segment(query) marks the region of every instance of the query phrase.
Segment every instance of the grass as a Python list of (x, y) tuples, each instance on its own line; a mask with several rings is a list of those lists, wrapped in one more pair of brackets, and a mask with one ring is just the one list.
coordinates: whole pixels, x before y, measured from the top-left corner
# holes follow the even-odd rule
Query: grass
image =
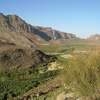
[(50, 53), (69, 53), (73, 51), (74, 50), (87, 50), (96, 46), (93, 44), (91, 44), (87, 42), (79, 40), (78, 41), (74, 40), (72, 41), (66, 41), (66, 43), (59, 45), (48, 45), (40, 46), (40, 47), (43, 52)]
[[(94, 48), (93, 50), (93, 46), (79, 43), (73, 43), (71, 44), (67, 44), (60, 46), (56, 45), (58, 46), (53, 45), (51, 46), (45, 46), (41, 47), (44, 52), (53, 53), (58, 53), (71, 54), (74, 56), (70, 59), (67, 59), (60, 56), (60, 54), (56, 55), (55, 55), (58, 59), (55, 61), (60, 64), (61, 68), (63, 65), (64, 69), (60, 70), (60, 73), (58, 70), (54, 71), (47, 71), (43, 73), (39, 73), (39, 72), (37, 69), (34, 71), (30, 69), (24, 69), (10, 71), (0, 72), (0, 99), (3, 100), (3, 99), (6, 100), (7, 97), (16, 97), (25, 93), (35, 87), (41, 87), (42, 91), (47, 91), (49, 92), (40, 96), (39, 95), (39, 100), (45, 100), (43, 99), (50, 100), (55, 100), (56, 97), (59, 93), (65, 91), (64, 86), (62, 86), (53, 90), (54, 91), (48, 91), (46, 86), (44, 88), (41, 86), (45, 86), (47, 82), (53, 81), (52, 85), (54, 84), (55, 86), (56, 82), (51, 80), (56, 79), (56, 76), (63, 81), (63, 84), (66, 84), (70, 89), (68, 90), (66, 89), (67, 93), (70, 90), (70, 91), (75, 93), (77, 94), (81, 97), (85, 96), (91, 98), (88, 100), (100, 100), (100, 48)], [(87, 50), (90, 52), (87, 54), (80, 54), (82, 53), (76, 54), (72, 53), (73, 49), (76, 50)], [(41, 65), (39, 65), (39, 70), (46, 71), (41, 68)], [(35, 98), (33, 99), (35, 100)]]
[(12, 97), (16, 97), (20, 95), (25, 93), (27, 91), (33, 88), (33, 87), (37, 87), (39, 85), (43, 84), (43, 83), (52, 79), (57, 75), (58, 71), (57, 72), (55, 71), (50, 71), (42, 73), (40, 73), (37, 71), (32, 71), (32, 69), (22, 69), (18, 70), (15, 70), (7, 72), (1, 72), (0, 75), (0, 100), (4, 100), (2, 99), (6, 100), (6, 98)]
[[(66, 89), (67, 93), (70, 90), (70, 91), (75, 93), (79, 95), (81, 97), (88, 97), (88, 100), (100, 100), (100, 48), (95, 45), (91, 45), (86, 43), (81, 43), (77, 42), (79, 43), (73, 43), (67, 44), (60, 46), (54, 46), (56, 47), (52, 46), (45, 47), (41, 48), (46, 52), (50, 52), (50, 53), (54, 52), (59, 53), (70, 54), (70, 52), (73, 56), (74, 57), (70, 59), (66, 59), (59, 56), (61, 55), (56, 55), (58, 59), (57, 60), (56, 62), (61, 63), (59, 64), (65, 68), (61, 71), (61, 75), (60, 73), (59, 76), (63, 81), (64, 79), (63, 84), (65, 83), (70, 89), (69, 90)], [(86, 54), (80, 54), (82, 53), (76, 54), (72, 53), (73, 49), (76, 50), (88, 50), (88, 53)], [(83, 100), (85, 100), (84, 98)]]
[(57, 52), (57, 50), (61, 47), (57, 45), (49, 45), (47, 46), (42, 46), (40, 47), (43, 52), (47, 52), (51, 53), (54, 52), (52, 53)]
[(46, 97), (46, 100), (56, 100), (58, 94), (62, 92), (64, 89), (61, 87), (58, 88), (52, 91), (47, 93), (47, 94), (39, 97), (39, 100), (44, 100)]
[[(43, 92), (38, 96), (40, 97), (36, 97), (34, 94), (35, 91), (37, 91), (35, 88), (30, 91), (32, 92), (31, 93), (30, 97), (35, 100), (38, 100), (36, 99), (41, 100), (56, 100), (57, 95), (65, 89), (62, 87), (62, 83), (61, 80), (62, 82), (61, 78), (57, 77), (54, 78), (54, 79), (47, 81), (47, 82), (40, 85), (38, 87), (39, 90)], [(33, 93), (32, 90), (34, 91)], [(40, 93), (40, 92), (39, 91), (39, 93)]]
[[(64, 69), (65, 69), (63, 73), (61, 73), (65, 76), (61, 76), (65, 79), (65, 83), (69, 86), (70, 86), (73, 91), (77, 93), (81, 96), (84, 96), (92, 98), (89, 100), (99, 100), (100, 98), (100, 93), (99, 95), (100, 90), (100, 51), (96, 50), (98, 51), (89, 51), (91, 52), (87, 55), (78, 55), (74, 56), (74, 58), (70, 60), (69, 61), (66, 65)], [(99, 92), (97, 92), (98, 90)], [(93, 99), (94, 98), (96, 99)]]

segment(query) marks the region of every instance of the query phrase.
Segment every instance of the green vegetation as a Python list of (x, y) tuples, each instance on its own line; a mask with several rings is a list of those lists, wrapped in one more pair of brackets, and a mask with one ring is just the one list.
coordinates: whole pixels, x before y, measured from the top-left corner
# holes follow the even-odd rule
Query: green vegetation
[[(83, 96), (91, 98), (88, 100), (99, 100), (100, 98), (100, 52), (96, 51), (90, 51), (92, 52), (88, 52), (90, 53), (86, 55), (79, 54), (81, 55), (73, 55), (75, 56), (71, 59), (66, 61), (68, 62), (67, 63), (63, 63), (66, 60), (63, 59), (63, 62), (62, 61), (61, 59), (61, 63), (63, 64), (64, 68), (64, 72), (63, 70), (62, 75), (61, 77), (65, 80), (64, 81), (67, 87), (69, 87), (71, 91), (72, 91), (80, 96)], [(66, 91), (68, 92), (67, 88)]]
[[(63, 92), (68, 93), (74, 93), (80, 97), (88, 97), (88, 100), (100, 100), (100, 48), (95, 48), (96, 46), (93, 47), (93, 44), (92, 46), (88, 44), (87, 45), (82, 43), (70, 43), (72, 44), (67, 44), (59, 46), (51, 45), (53, 46), (46, 46), (42, 47), (42, 50), (45, 52), (52, 54), (53, 54), (54, 52), (55, 56), (49, 56), (51, 57), (50, 59), (46, 61), (41, 63), (40, 65), (38, 64), (36, 68), (23, 67), (18, 69), (14, 68), (13, 70), (8, 70), (0, 71), (0, 99), (3, 100), (9, 99), (13, 97), (13, 98), (24, 97), (25, 94), (27, 98), (28, 97), (31, 98), (34, 100), (36, 99), (37, 100), (37, 98), (36, 94), (39, 93), (39, 95), (38, 100), (56, 100), (57, 95)], [(48, 68), (51, 62), (56, 62), (59, 67), (57, 70), (48, 70)], [(61, 55), (68, 55), (68, 54), (73, 56), (70, 58), (65, 58)], [(78, 51), (87, 51), (86, 53), (82, 52), (77, 53), (73, 52), (74, 50)], [(8, 59), (5, 55), (4, 58)], [(82, 100), (87, 100), (86, 98)], [(59, 68), (63, 68), (61, 69), (59, 69)], [(32, 55), (35, 56), (37, 55)]]
[(57, 72), (55, 71), (48, 71), (43, 73), (39, 73), (39, 72), (35, 70), (34, 72), (32, 69), (26, 69), (26, 70), (21, 69), (19, 70), (15, 70), (3, 72), (0, 73), (0, 99), (2, 100), (6, 100), (6, 98), (8, 98), (12, 96), (13, 97), (17, 97), (19, 95), (23, 94), (27, 91), (33, 88), (33, 87), (37, 87), (38, 85), (42, 84), (47, 81), (54, 78), (57, 74)]
[(70, 53), (75, 50), (87, 50), (95, 47), (95, 44), (91, 44), (81, 40), (76, 40), (78, 41), (74, 40), (72, 41), (67, 41), (66, 43), (59, 45), (44, 45), (40, 46), (41, 50), (47, 53)]
[[(88, 99), (89, 100), (100, 100), (100, 49), (98, 45), (92, 44), (81, 42), (74, 43), (74, 42), (72, 43), (67, 44), (54, 47), (55, 46), (49, 47), (49, 46), (45, 48), (44, 46), (43, 50), (52, 54), (54, 52), (59, 54), (56, 54), (57, 58), (57, 60), (56, 62), (60, 64), (61, 67), (63, 67), (62, 71), (61, 69), (61, 74), (57, 75), (63, 79), (63, 84), (65, 84), (68, 89), (65, 89), (66, 93), (70, 92), (74, 93), (80, 97), (85, 97), (85, 99), (82, 99), (85, 100), (87, 97)], [(69, 59), (70, 58), (64, 58), (59, 55), (68, 55), (66, 54), (71, 54), (73, 57)], [(84, 53), (80, 53), (80, 51), (87, 51)], [(73, 52), (74, 51), (79, 51), (79, 53)]]
[(59, 49), (59, 46), (57, 45), (47, 45), (45, 46), (46, 45), (40, 47), (43, 52), (47, 52), (52, 53), (57, 52), (57, 49)]

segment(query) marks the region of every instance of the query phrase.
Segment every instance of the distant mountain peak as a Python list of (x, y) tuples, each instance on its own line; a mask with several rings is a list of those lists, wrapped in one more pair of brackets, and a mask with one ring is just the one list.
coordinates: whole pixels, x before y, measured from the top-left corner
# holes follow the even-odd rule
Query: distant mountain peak
[(87, 39), (91, 40), (95, 40), (93, 41), (97, 40), (100, 40), (100, 34), (93, 34), (95, 35), (92, 35)]

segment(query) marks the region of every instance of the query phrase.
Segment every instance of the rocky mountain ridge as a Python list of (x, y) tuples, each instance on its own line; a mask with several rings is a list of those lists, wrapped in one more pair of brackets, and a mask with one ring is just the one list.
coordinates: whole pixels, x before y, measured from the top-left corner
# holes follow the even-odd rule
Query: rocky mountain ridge
[(18, 16), (16, 15), (5, 15), (1, 13), (0, 14), (0, 40), (6, 40), (8, 42), (14, 43), (20, 45), (29, 46), (34, 44), (38, 45), (37, 44), (45, 42), (45, 41), (48, 42), (51, 40), (66, 39), (73, 39), (77, 37), (73, 34), (69, 33), (61, 32), (57, 30), (55, 30), (51, 28), (46, 27), (34, 26), (31, 25), (26, 22)]

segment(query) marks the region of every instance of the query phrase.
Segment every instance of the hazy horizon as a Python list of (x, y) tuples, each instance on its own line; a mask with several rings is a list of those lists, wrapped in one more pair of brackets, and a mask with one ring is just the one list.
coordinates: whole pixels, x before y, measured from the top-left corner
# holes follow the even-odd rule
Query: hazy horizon
[(58, 30), (70, 33), (73, 33), (80, 37), (84, 37), (83, 38), (87, 37), (92, 34), (99, 34), (100, 32), (100, 27), (99, 29), (100, 23), (100, 19), (99, 21), (100, 13), (99, 14), (100, 6), (99, 8), (100, 1), (98, 0), (27, 0), (29, 1), (21, 0), (12, 0), (14, 1), (1, 0), (0, 3), (0, 12), (6, 14), (16, 14), (21, 17), (27, 22), (33, 25), (38, 26), (51, 27)]

